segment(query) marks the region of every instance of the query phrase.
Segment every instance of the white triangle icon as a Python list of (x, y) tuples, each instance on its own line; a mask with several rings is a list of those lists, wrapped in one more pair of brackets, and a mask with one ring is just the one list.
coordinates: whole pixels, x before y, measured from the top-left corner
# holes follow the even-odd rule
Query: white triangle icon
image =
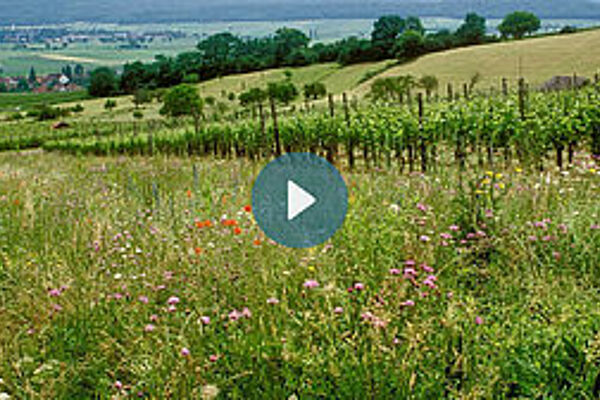
[(302, 188), (294, 182), (288, 179), (287, 184), (287, 198), (288, 210), (287, 217), (288, 221), (292, 220), (307, 209), (316, 203), (316, 198)]

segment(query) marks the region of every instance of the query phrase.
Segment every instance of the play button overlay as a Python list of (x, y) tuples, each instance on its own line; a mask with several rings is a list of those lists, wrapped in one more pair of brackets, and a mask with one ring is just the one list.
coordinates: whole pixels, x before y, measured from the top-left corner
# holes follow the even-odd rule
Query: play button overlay
[(316, 203), (316, 198), (289, 179), (288, 184), (288, 195), (287, 199), (288, 209), (288, 221), (291, 221), (304, 211)]
[(348, 204), (348, 191), (343, 179), (335, 167), (324, 159), (311, 153), (287, 153), (269, 163), (259, 174), (252, 189), (252, 207), (255, 219), (262, 230), (269, 238), (282, 245), (293, 248), (305, 248), (317, 246), (332, 237), (342, 224), (346, 215)]

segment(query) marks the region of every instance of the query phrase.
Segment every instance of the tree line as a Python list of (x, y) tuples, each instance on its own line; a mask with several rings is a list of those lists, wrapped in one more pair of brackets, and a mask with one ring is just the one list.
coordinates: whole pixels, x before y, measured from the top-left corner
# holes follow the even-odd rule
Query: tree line
[[(158, 56), (150, 63), (135, 62), (125, 64), (120, 78), (110, 69), (102, 66), (91, 73), (89, 91), (92, 96), (104, 97), (122, 93), (134, 93), (141, 88), (150, 89), (173, 86), (183, 83), (195, 83), (234, 73), (244, 73), (279, 67), (294, 67), (326, 62), (337, 62), (343, 65), (394, 58), (400, 60), (407, 60), (424, 54), (463, 46), (480, 44), (501, 40), (495, 36), (486, 34), (486, 18), (470, 12), (456, 31), (444, 30), (428, 33), (418, 17), (410, 16), (405, 18), (395, 15), (381, 16), (374, 24), (370, 40), (351, 37), (327, 44), (323, 43), (310, 44), (310, 40), (302, 31), (285, 27), (277, 30), (274, 35), (258, 38), (243, 38), (227, 32), (214, 34), (199, 42), (195, 50), (182, 53), (174, 57)], [(499, 27), (502, 37), (519, 39), (540, 29), (540, 21), (535, 15), (525, 12), (516, 12), (507, 16)]]

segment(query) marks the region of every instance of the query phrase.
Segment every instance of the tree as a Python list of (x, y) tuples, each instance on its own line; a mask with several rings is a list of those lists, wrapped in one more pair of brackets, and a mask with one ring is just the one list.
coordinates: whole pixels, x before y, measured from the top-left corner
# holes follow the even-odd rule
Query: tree
[(16, 88), (17, 92), (24, 92), (29, 91), (30, 88), (28, 83), (27, 80), (21, 77), (21, 78), (18, 79), (17, 86)]
[(73, 82), (82, 85), (84, 84), (85, 72), (85, 71), (84, 67), (80, 64), (76, 64), (73, 70)]
[(245, 107), (252, 106), (259, 103), (263, 103), (267, 97), (267, 93), (259, 88), (252, 88), (242, 93), (237, 97), (241, 105)]
[(395, 82), (393, 78), (377, 78), (373, 83), (369, 92), (368, 96), (373, 102), (395, 100)]
[(0, 82), (0, 93), (4, 93), (8, 92), (8, 88), (4, 82)]
[(428, 53), (437, 51), (446, 50), (455, 47), (456, 43), (456, 37), (453, 33), (446, 29), (442, 29), (442, 30), (429, 34), (425, 37), (424, 44), (424, 51)]
[(431, 75), (424, 75), (426, 76), (421, 77), (418, 82), (419, 86), (425, 89), (427, 99), (428, 98), (429, 98), (432, 92), (437, 89), (439, 85), (439, 81), (438, 80), (435, 76)]
[(541, 24), (539, 18), (532, 13), (524, 11), (516, 11), (506, 16), (498, 28), (503, 37), (512, 37), (516, 39), (522, 39), (526, 34), (530, 34), (540, 29)]
[(76, 77), (83, 77), (84, 73), (84, 68), (81, 64), (77, 64), (74, 69), (74, 73)]
[(197, 47), (202, 57), (203, 62), (213, 68), (215, 76), (221, 75), (229, 70), (242, 44), (242, 40), (228, 32), (212, 35), (198, 44)]
[(117, 102), (116, 101), (111, 99), (107, 99), (104, 105), (104, 108), (110, 112), (117, 106)]
[(277, 30), (273, 39), (275, 47), (275, 59), (277, 63), (282, 63), (292, 54), (294, 50), (306, 48), (310, 40), (303, 32), (296, 29), (286, 28), (285, 27)]
[(372, 45), (371, 41), (354, 37), (350, 37), (337, 43), (339, 50), (337, 61), (343, 65), (347, 65), (361, 62), (370, 61), (381, 58), (380, 51)]
[(69, 65), (67, 65), (61, 69), (62, 74), (64, 74), (68, 79), (69, 77), (69, 81), (71, 81), (73, 77), (73, 71), (71, 66)]
[(213, 96), (206, 96), (204, 99), (205, 104), (212, 107), (213, 106), (216, 104), (216, 98)]
[(33, 66), (31, 66), (28, 79), (28, 83), (31, 85), (33, 85), (37, 83), (37, 79), (35, 70)]
[(418, 32), (413, 30), (404, 32), (398, 40), (396, 44), (394, 53), (396, 58), (413, 58), (423, 54), (425, 48), (424, 45), (424, 41), (423, 36)]
[(465, 22), (460, 26), (456, 32), (456, 36), (462, 44), (479, 44), (485, 42), (486, 28), (486, 19), (483, 17), (475, 13), (468, 13), (465, 18)]
[(146, 67), (141, 61), (137, 61), (133, 63), (126, 63), (123, 68), (123, 71), (121, 76), (120, 85), (121, 90), (126, 93), (133, 93), (147, 83), (146, 77), (148, 72)]
[(117, 79), (114, 71), (107, 67), (99, 67), (92, 71), (90, 75), (90, 85), (88, 89), (89, 94), (94, 97), (107, 97), (116, 94), (117, 90)]
[(27, 116), (35, 118), (39, 121), (43, 121), (55, 119), (62, 116), (66, 116), (68, 112), (67, 110), (62, 110), (58, 108), (52, 107), (47, 104), (42, 104), (37, 106), (32, 110), (27, 113)]
[(160, 114), (175, 118), (189, 115), (194, 119), (195, 131), (199, 133), (199, 126), (200, 118), (203, 117), (203, 102), (197, 89), (193, 86), (185, 84), (181, 84), (169, 90), (163, 97), (163, 106), (160, 111)]
[(298, 91), (295, 85), (288, 81), (278, 83), (272, 82), (268, 84), (267, 92), (269, 97), (282, 103), (286, 105), (295, 99), (298, 95)]
[(406, 21), (398, 15), (387, 15), (379, 18), (374, 24), (374, 28), (371, 35), (371, 41), (373, 45), (380, 53), (381, 58), (383, 58), (391, 56), (393, 48), (398, 37), (406, 29)]
[(142, 88), (135, 90), (133, 97), (133, 101), (135, 105), (136, 108), (140, 108), (138, 107), (143, 104), (150, 103), (152, 100), (152, 95), (150, 91), (146, 89)]
[(301, 48), (295, 49), (285, 58), (284, 64), (288, 66), (304, 66), (308, 65), (313, 64), (318, 61), (318, 55), (313, 49), (309, 48)]
[(313, 82), (315, 83), (306, 84), (304, 87), (304, 95), (306, 99), (311, 99), (316, 100), (321, 97), (323, 97), (327, 94), (327, 90), (325, 85), (321, 82)]
[(73, 113), (81, 113), (85, 110), (83, 106), (82, 105), (78, 103), (70, 109)]
[(415, 86), (415, 80), (413, 76), (408, 75), (393, 77), (381, 78), (376, 79), (372, 85), (369, 97), (374, 101), (400, 101), (404, 95), (408, 94), (411, 88)]
[(186, 74), (183, 78), (183, 83), (192, 84), (198, 83), (200, 80), (200, 78), (198, 74), (196, 73), (189, 73), (191, 74)]
[(423, 36), (425, 34), (425, 30), (420, 18), (414, 16), (410, 16), (406, 18), (404, 30), (407, 31), (411, 30), (419, 33)]

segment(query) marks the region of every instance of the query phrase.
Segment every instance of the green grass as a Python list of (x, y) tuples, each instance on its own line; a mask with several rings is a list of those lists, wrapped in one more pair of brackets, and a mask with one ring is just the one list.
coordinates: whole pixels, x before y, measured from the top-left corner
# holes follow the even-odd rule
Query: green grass
[(0, 94), (0, 111), (12, 111), (17, 110), (25, 111), (33, 108), (38, 105), (45, 104), (53, 105), (58, 104), (74, 102), (82, 102), (85, 100), (90, 99), (86, 91), (78, 91), (76, 92), (52, 93), (34, 94), (36, 93), (4, 93)]
[(318, 64), (306, 67), (274, 69), (246, 74), (232, 75), (211, 80), (200, 85), (201, 92), (206, 95), (220, 96), (221, 91), (239, 93), (253, 87), (265, 87), (270, 82), (285, 80), (285, 71), (292, 71), (292, 81), (301, 91), (306, 83), (319, 82), (324, 83), (329, 91), (335, 94), (340, 94), (344, 91), (348, 91), (357, 86), (365, 75), (370, 72), (376, 72), (387, 66), (391, 65), (394, 61), (380, 61), (382, 62), (364, 63), (343, 67), (335, 63)]
[[(249, 203), (252, 183), (263, 164), (234, 160), (163, 158), (80, 158), (49, 154), (4, 154), (0, 156), (0, 391), (17, 398), (105, 398), (127, 394), (152, 398), (198, 398), (218, 389), (222, 398), (506, 398), (596, 398), (600, 368), (599, 253), (600, 231), (589, 228), (599, 222), (597, 198), (600, 177), (582, 153), (567, 174), (524, 172), (514, 165), (488, 173), (477, 171), (462, 174), (463, 193), (455, 167), (442, 168), (425, 176), (398, 174), (396, 170), (342, 172), (350, 190), (349, 213), (342, 229), (326, 244), (313, 249), (292, 250), (268, 243), (244, 207)], [(409, 260), (416, 260), (417, 285), (392, 272), (405, 269)], [(473, 196), (470, 185), (499, 185), (487, 195)], [(435, 290), (422, 285), (428, 274), (436, 275)], [(223, 217), (235, 219), (240, 232), (219, 222)], [(233, 321), (231, 311), (249, 309), (247, 316)], [(302, 287), (306, 280), (317, 280), (321, 286), (313, 290)], [(166, 308), (172, 295), (180, 301), (170, 313)], [(365, 290), (346, 291), (360, 281)], [(435, 270), (429, 273), (421, 269), (423, 262)], [(210, 324), (202, 324), (201, 316), (210, 317)], [(268, 298), (277, 298), (279, 304), (267, 304)], [(196, 223), (210, 219), (212, 226)]]
[[(381, 76), (393, 76), (411, 74), (417, 77), (425, 75), (435, 75), (440, 80), (440, 92), (445, 93), (447, 83), (453, 83), (456, 89), (461, 89), (463, 83), (467, 83), (474, 74), (479, 73), (482, 78), (477, 88), (487, 91), (491, 86), (499, 90), (502, 77), (508, 78), (511, 87), (515, 88), (519, 77), (522, 76), (535, 87), (556, 75), (572, 76), (573, 73), (590, 78), (600, 70), (600, 30), (596, 29), (574, 34), (545, 37), (463, 48), (426, 55), (406, 64), (392, 68)], [(372, 81), (362, 84), (357, 92), (363, 94), (367, 92)]]

